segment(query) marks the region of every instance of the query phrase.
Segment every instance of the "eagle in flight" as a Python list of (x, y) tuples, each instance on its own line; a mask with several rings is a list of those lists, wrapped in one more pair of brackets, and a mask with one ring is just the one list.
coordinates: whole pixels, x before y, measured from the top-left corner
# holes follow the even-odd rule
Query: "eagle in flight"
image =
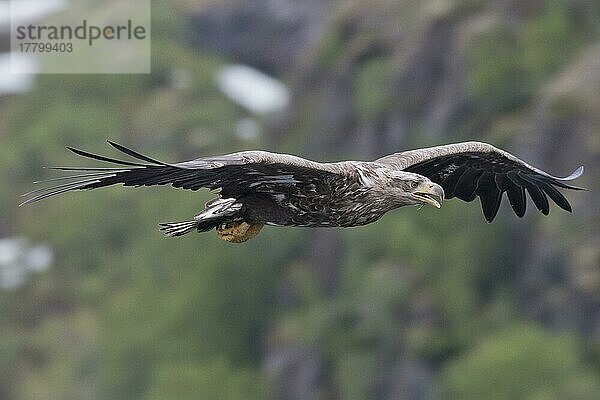
[(569, 202), (557, 188), (579, 190), (583, 189), (564, 183), (582, 176), (583, 166), (564, 178), (555, 177), (530, 165), (509, 153), (486, 143), (466, 142), (400, 152), (371, 161), (345, 161), (330, 163), (319, 163), (291, 155), (257, 151), (246, 151), (176, 163), (167, 163), (153, 159), (109, 140), (110, 145), (134, 159), (130, 161), (111, 158), (68, 147), (77, 155), (118, 165), (113, 167), (55, 167), (54, 169), (78, 173), (47, 180), (52, 186), (35, 190), (24, 195), (29, 197), (22, 205), (73, 190), (92, 189), (118, 184), (133, 186), (167, 185), (195, 191), (202, 188), (218, 191), (218, 196), (205, 204), (205, 208), (188, 221), (159, 224), (168, 236), (179, 236), (194, 231), (205, 232), (215, 228), (219, 237), (227, 242), (241, 243), (255, 236), (264, 225), (314, 227), (352, 227), (372, 223), (391, 210), (408, 205), (441, 207), (443, 200), (456, 197), (468, 203), (479, 196), (485, 219), (490, 223), (497, 214), (504, 191), (516, 216), (522, 217), (526, 210), (526, 191), (537, 209), (545, 215), (549, 213), (549, 197), (562, 209), (572, 211)]

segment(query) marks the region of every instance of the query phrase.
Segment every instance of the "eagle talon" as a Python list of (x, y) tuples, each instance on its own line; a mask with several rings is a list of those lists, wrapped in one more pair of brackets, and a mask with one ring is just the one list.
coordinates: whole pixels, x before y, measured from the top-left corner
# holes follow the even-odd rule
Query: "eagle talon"
[(221, 239), (228, 242), (233, 243), (241, 243), (246, 241), (252, 238), (258, 234), (264, 225), (262, 224), (250, 224), (246, 222), (232, 222), (223, 224), (216, 228), (217, 236)]

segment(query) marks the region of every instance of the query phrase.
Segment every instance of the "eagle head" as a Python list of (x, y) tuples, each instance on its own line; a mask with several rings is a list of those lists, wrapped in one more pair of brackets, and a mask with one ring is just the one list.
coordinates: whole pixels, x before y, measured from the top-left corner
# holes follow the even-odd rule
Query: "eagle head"
[(397, 203), (397, 207), (409, 205), (429, 205), (440, 208), (444, 200), (444, 192), (443, 188), (426, 177), (418, 174), (404, 171), (395, 171), (391, 174), (390, 193), (394, 198)]

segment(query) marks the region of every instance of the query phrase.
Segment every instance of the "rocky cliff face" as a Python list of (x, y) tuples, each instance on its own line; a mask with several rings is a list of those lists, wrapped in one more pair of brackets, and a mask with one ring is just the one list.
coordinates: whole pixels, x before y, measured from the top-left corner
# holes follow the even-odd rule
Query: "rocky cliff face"
[(221, 54), (236, 62), (247, 64), (272, 74), (281, 75), (294, 68), (301, 60), (307, 47), (319, 39), (325, 26), (332, 1), (311, 0), (299, 2), (291, 0), (259, 0), (253, 1), (232, 0), (223, 2), (209, 2), (193, 3), (187, 7), (190, 24), (188, 32), (188, 40), (200, 49)]

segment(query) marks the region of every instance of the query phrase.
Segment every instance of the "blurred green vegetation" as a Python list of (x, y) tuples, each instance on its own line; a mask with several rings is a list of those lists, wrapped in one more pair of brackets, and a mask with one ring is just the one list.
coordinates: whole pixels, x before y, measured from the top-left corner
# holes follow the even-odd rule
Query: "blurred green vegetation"
[[(183, 40), (184, 17), (160, 1), (153, 11), (152, 75), (38, 76), (32, 92), (0, 102), (0, 155), (3, 183), (0, 189), (2, 235), (26, 235), (31, 241), (51, 244), (57, 258), (48, 273), (36, 275), (20, 288), (0, 291), (0, 398), (24, 400), (112, 399), (276, 399), (293, 385), (281, 385), (282, 363), (293, 353), (317, 369), (310, 398), (361, 400), (386, 398), (429, 399), (600, 399), (600, 353), (576, 324), (556, 329), (542, 321), (530, 320), (524, 310), (517, 267), (527, 268), (527, 260), (518, 260), (518, 249), (535, 245), (526, 238), (557, 230), (568, 255), (577, 236), (564, 238), (577, 224), (567, 222), (570, 215), (552, 210), (552, 216), (514, 221), (505, 207), (493, 225), (486, 224), (477, 205), (450, 201), (441, 209), (395, 211), (373, 225), (341, 231), (337, 285), (333, 293), (323, 289), (323, 270), (330, 266), (313, 260), (316, 232), (308, 229), (267, 228), (254, 240), (238, 247), (220, 241), (212, 233), (168, 239), (158, 232), (157, 223), (187, 218), (199, 210), (212, 194), (178, 191), (167, 188), (109, 188), (91, 193), (72, 193), (18, 210), (19, 194), (31, 190), (32, 181), (53, 175), (41, 165), (74, 165), (81, 161), (63, 149), (67, 145), (104, 153), (106, 139), (124, 143), (162, 160), (172, 161), (259, 147), (279, 151), (266, 135), (246, 142), (235, 135), (235, 123), (247, 113), (226, 99), (215, 87), (214, 76), (228, 58), (195, 50)], [(493, 117), (529, 109), (533, 96), (591, 40), (590, 28), (600, 26), (591, 16), (582, 24), (567, 2), (551, 2), (514, 29), (504, 20), (474, 38), (467, 51), (469, 102)], [(405, 100), (390, 85), (396, 60), (380, 54), (360, 60), (349, 73), (348, 95), (361, 121), (376, 121)], [(296, 136), (284, 139), (285, 150), (303, 154), (314, 131), (319, 129), (317, 95), (309, 92), (305, 97), (307, 117), (288, 129)], [(348, 62), (344, 39), (335, 31), (324, 39), (313, 61), (322, 68), (334, 68)], [(407, 374), (415, 368), (420, 396), (394, 397), (381, 391), (412, 379)], [(191, 77), (191, 85), (181, 88), (173, 82), (182, 71)], [(419, 126), (410, 126), (410, 145), (420, 145)], [(466, 121), (447, 134), (454, 141), (461, 138)]]
[(513, 111), (525, 105), (547, 79), (569, 60), (589, 35), (588, 26), (582, 24), (579, 16), (575, 15), (566, 2), (551, 2), (542, 12), (529, 20), (521, 29), (517, 29), (508, 22), (500, 20), (493, 28), (476, 38), (470, 49), (469, 59), (471, 68), (469, 86), (477, 102), (483, 106), (506, 112)]
[(566, 335), (556, 336), (535, 327), (518, 325), (487, 338), (470, 351), (448, 365), (444, 374), (450, 398), (467, 400), (484, 398), (494, 400), (517, 398), (534, 400), (539, 399), (596, 399), (600, 394), (600, 384), (595, 373), (585, 369), (581, 362), (581, 351), (578, 347), (574, 338)]

